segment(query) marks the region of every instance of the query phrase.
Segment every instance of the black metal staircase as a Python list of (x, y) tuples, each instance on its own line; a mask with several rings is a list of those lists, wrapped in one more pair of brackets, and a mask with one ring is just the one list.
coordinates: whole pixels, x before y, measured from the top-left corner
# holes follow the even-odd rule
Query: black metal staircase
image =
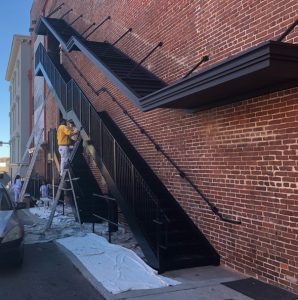
[[(88, 139), (96, 162), (106, 180), (112, 195), (115, 197), (142, 249), (149, 265), (161, 271), (178, 268), (214, 264), (219, 264), (219, 256), (208, 241), (187, 215), (146, 163), (111, 119), (106, 112), (97, 112), (84, 94), (73, 80), (66, 82), (41, 44), (36, 51), (36, 74), (44, 76), (50, 88), (54, 90), (58, 106), (75, 121), (77, 126), (83, 128), (82, 136)], [(88, 168), (88, 165), (81, 166), (78, 158), (78, 165), (74, 164), (73, 169), (79, 169)]]
[(119, 86), (123, 88), (123, 92), (135, 101), (138, 99), (161, 89), (168, 85), (160, 79), (129, 57), (127, 55), (111, 44), (107, 42), (101, 42), (89, 41), (85, 39), (63, 20), (59, 19), (41, 17), (37, 26), (36, 31), (39, 34), (48, 34), (48, 30), (64, 47), (64, 49), (68, 49), (68, 51), (77, 50), (83, 51), (95, 64), (108, 71), (105, 74), (114, 82)]

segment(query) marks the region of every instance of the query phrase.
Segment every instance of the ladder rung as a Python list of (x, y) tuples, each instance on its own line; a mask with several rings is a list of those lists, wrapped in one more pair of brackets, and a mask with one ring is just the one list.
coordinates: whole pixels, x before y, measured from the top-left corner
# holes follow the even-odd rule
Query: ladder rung
[[(77, 218), (79, 223), (81, 224), (79, 209), (77, 205), (77, 198), (79, 198), (75, 193), (75, 189), (74, 189), (72, 181), (74, 180), (78, 180), (80, 178), (73, 178), (72, 180), (70, 173), (68, 169), (65, 169), (63, 172), (58, 188), (58, 190), (56, 194), (55, 199), (49, 219), (45, 228), (45, 231), (50, 228), (51, 225), (53, 220), (54, 215), (58, 202), (64, 202), (64, 200), (59, 199), (61, 191), (72, 191), (74, 200)], [(70, 188), (64, 188), (63, 186), (66, 181), (70, 182)], [(69, 179), (64, 178), (67, 176), (67, 174)]]
[(78, 180), (81, 178), (79, 177), (76, 178), (68, 179), (63, 180), (66, 182), (68, 182)]

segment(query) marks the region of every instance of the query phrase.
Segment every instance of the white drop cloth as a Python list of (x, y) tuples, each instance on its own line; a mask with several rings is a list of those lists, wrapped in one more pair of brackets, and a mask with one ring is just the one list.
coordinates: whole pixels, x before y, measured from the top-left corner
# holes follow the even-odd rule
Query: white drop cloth
[(89, 233), (81, 237), (69, 237), (57, 240), (57, 242), (73, 253), (96, 279), (109, 291), (114, 294), (130, 290), (157, 288), (180, 284), (177, 281), (158, 275), (156, 271), (150, 267), (132, 251), (123, 247), (117, 245), (111, 244), (104, 238), (92, 233)]

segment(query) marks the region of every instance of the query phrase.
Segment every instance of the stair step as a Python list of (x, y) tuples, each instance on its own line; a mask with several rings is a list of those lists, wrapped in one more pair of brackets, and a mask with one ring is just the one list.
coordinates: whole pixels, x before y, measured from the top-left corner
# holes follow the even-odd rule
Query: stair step
[(107, 64), (112, 66), (115, 65), (121, 66), (123, 64), (131, 67), (135, 65), (135, 62), (128, 58), (115, 56), (106, 55), (102, 52), (100, 53), (98, 53), (98, 57), (102, 60)]
[(139, 90), (133, 87), (131, 87), (140, 98), (141, 96), (141, 98), (146, 96), (156, 91), (158, 89), (144, 90)]
[(111, 45), (107, 43), (103, 42), (90, 41), (86, 40), (85, 39), (84, 44), (87, 46), (93, 48), (102, 49), (106, 49), (111, 47)]
[(126, 60), (130, 60), (131, 62), (131, 59), (125, 55), (124, 55), (113, 49), (111, 45), (109, 45), (105, 47), (101, 46), (88, 46), (93, 52), (100, 56), (113, 59), (113, 58), (117, 58)]
[(149, 77), (143, 80), (139, 79), (138, 77), (136, 78), (128, 77), (125, 81), (130, 84), (140, 84), (140, 82), (146, 85), (146, 86), (150, 85), (154, 86), (161, 85), (165, 85), (162, 82), (152, 77)]
[(165, 210), (164, 212), (165, 214), (169, 225), (172, 230), (177, 229), (181, 230), (186, 229), (185, 226), (185, 219), (180, 215), (181, 216), (177, 216), (169, 215)]
[(181, 241), (168, 243), (167, 245), (161, 247), (167, 254), (169, 256), (174, 256), (178, 254), (201, 254), (205, 253), (205, 250), (204, 245), (196, 241), (193, 241), (189, 240), (187, 241)]
[(124, 69), (126, 70), (121, 70), (121, 68), (113, 67), (112, 65), (111, 69), (116, 70), (118, 70), (119, 74), (124, 75), (128, 78), (132, 78), (134, 76), (135, 79), (141, 78), (143, 77), (144, 79), (151, 78), (152, 78), (151, 74), (149, 73), (145, 70), (141, 68), (137, 68), (137, 69), (133, 71), (129, 77), (127, 77), (127, 71), (132, 71), (133, 67), (127, 68)]
[[(128, 85), (132, 87), (136, 90), (141, 91), (149, 90), (152, 91), (158, 90), (163, 87), (157, 83), (150, 83), (149, 81), (148, 85), (145, 80), (140, 80), (140, 83), (132, 83)], [(125, 80), (124, 78), (123, 81), (127, 82), (126, 78)]]
[(177, 230), (170, 230), (166, 233), (167, 232), (161, 232), (162, 237), (163, 236), (166, 234), (167, 234), (167, 238), (169, 242), (177, 241), (183, 241), (191, 239), (193, 237), (193, 233), (191, 231), (183, 230), (175, 229)]
[(114, 72), (118, 74), (119, 76), (123, 77), (127, 77), (127, 76), (132, 68), (134, 67), (129, 65), (125, 66), (121, 66), (111, 65), (106, 64), (106, 66)]
[(165, 268), (168, 270), (173, 270), (177, 269), (195, 267), (211, 265), (219, 265), (219, 260), (211, 256), (207, 255), (193, 254), (195, 255), (181, 255), (174, 257), (170, 258), (166, 258), (165, 264)]

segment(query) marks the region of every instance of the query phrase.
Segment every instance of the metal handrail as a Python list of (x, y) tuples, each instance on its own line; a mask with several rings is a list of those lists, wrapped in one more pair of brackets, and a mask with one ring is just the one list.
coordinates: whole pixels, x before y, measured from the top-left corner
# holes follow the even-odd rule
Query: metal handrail
[(48, 17), (52, 16), (52, 15), (61, 9), (64, 4), (65, 3), (61, 3), (61, 4), (50, 12), (47, 16)]
[[(111, 220), (111, 203), (116, 202), (116, 199), (114, 198), (109, 197), (105, 195), (101, 195), (94, 193), (93, 192), (93, 196), (96, 197), (104, 199), (106, 201), (108, 208), (108, 218), (105, 218), (94, 213), (92, 213), (92, 216), (108, 223), (108, 227), (109, 241), (111, 244), (111, 233), (112, 235), (111, 225), (113, 225), (117, 227), (123, 227), (125, 226), (118, 223), (119, 222), (116, 223), (112, 221)], [(94, 223), (93, 221), (93, 232), (95, 232)]]

